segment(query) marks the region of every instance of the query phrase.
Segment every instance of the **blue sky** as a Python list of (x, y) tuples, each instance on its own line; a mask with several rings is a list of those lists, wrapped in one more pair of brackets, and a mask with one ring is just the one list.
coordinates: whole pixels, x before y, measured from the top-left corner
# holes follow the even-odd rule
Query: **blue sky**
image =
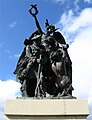
[[(91, 56), (92, 47), (91, 49), (92, 43), (92, 0), (0, 0), (0, 90), (5, 89), (4, 93), (3, 95), (0, 91), (0, 104), (2, 104), (0, 108), (0, 114), (1, 112), (0, 120), (5, 120), (5, 118), (3, 114), (4, 104), (5, 100), (9, 98), (15, 98), (19, 93), (20, 84), (15, 82), (15, 75), (13, 75), (13, 72), (16, 66), (16, 65), (18, 58), (24, 47), (23, 43), (24, 39), (29, 37), (34, 30), (35, 32), (36, 28), (35, 23), (33, 17), (29, 14), (28, 9), (31, 4), (37, 3), (39, 13), (37, 16), (40, 23), (42, 29), (45, 31), (45, 19), (47, 18), (51, 24), (54, 24), (55, 26), (60, 28), (59, 31), (61, 31), (64, 36), (66, 40), (70, 45), (69, 49), (69, 53), (73, 63), (73, 85), (75, 89), (73, 94), (79, 98), (84, 98), (88, 99), (90, 112), (92, 115), (92, 72), (91, 74), (92, 68), (92, 54)], [(91, 120), (92, 118), (90, 117), (89, 116), (89, 120)]]
[(80, 0), (80, 3), (78, 0), (75, 2), (73, 2), (69, 0), (64, 1), (66, 2), (63, 2), (59, 0), (55, 1), (56, 0), (0, 0), (0, 27), (0, 49), (0, 79), (4, 80), (7, 79), (14, 78), (13, 71), (15, 68), (17, 59), (17, 55), (20, 54), (23, 48), (23, 43), (24, 39), (29, 37), (30, 35), (36, 28), (34, 21), (34, 20), (30, 14), (28, 13), (28, 9), (30, 5), (30, 4), (37, 3), (39, 11), (38, 18), (41, 26), (44, 31), (45, 29), (45, 20), (46, 18), (50, 20), (48, 21), (53, 24), (55, 24), (60, 20), (60, 16), (65, 12), (68, 12), (71, 8), (76, 16), (77, 15), (86, 7), (92, 7), (92, 4), (88, 4), (87, 2), (83, 2), (83, 0)]
[[(20, 54), (23, 48), (23, 42), (25, 38), (29, 37), (34, 30), (36, 30), (36, 26), (35, 25), (34, 20), (30, 14), (28, 13), (28, 9), (30, 5), (31, 4), (35, 3), (34, 0), (0, 0), (0, 27), (0, 34), (1, 32), (0, 39), (0, 79), (4, 80), (13, 77), (13, 71), (15, 68), (16, 63), (17, 59), (17, 57), (16, 55)], [(50, 2), (42, 0), (39, 1), (41, 2), (37, 1), (36, 2), (38, 5), (39, 13), (38, 18), (42, 28), (45, 30), (44, 26), (45, 24), (45, 19), (48, 18), (50, 22), (54, 24), (58, 21), (60, 16), (62, 12), (61, 6), (57, 4), (54, 2)], [(61, 12), (58, 12), (59, 11)]]

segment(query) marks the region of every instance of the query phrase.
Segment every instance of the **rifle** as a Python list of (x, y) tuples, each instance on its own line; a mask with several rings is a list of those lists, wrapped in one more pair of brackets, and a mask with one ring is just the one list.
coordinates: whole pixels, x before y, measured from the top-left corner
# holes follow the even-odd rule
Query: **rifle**
[[(37, 78), (37, 83), (35, 91), (35, 97), (40, 97), (40, 87), (39, 86), (41, 81), (42, 71), (42, 67), (41, 63), (39, 63), (37, 75), (36, 74)], [(40, 61), (41, 59), (41, 54), (40, 56)]]

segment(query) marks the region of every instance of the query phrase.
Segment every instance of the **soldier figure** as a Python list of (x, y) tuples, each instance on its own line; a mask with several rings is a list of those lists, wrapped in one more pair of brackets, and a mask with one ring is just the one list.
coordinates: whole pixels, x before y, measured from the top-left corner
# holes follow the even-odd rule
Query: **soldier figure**
[[(20, 57), (19, 58), (16, 69), (15, 69), (14, 73), (20, 81), (21, 85), (21, 90), (23, 98), (24, 97), (46, 97), (46, 92), (49, 94), (54, 96), (54, 97), (58, 96), (60, 97), (65, 96), (63, 97), (68, 96), (72, 98), (72, 89), (73, 91), (72, 82), (72, 63), (67, 50), (69, 46), (66, 42), (64, 38), (60, 32), (58, 32), (54, 25), (50, 25), (47, 19), (46, 20), (45, 25), (46, 29), (46, 33), (43, 32), (40, 26), (36, 16), (38, 14), (37, 5), (35, 4), (36, 5), (31, 5), (31, 7), (29, 10), (30, 14), (34, 17), (36, 24), (36, 25), (38, 29), (34, 32), (33, 32), (29, 38), (30, 39), (25, 39), (24, 44), (25, 46), (23, 51)], [(35, 10), (33, 14), (33, 9)]]

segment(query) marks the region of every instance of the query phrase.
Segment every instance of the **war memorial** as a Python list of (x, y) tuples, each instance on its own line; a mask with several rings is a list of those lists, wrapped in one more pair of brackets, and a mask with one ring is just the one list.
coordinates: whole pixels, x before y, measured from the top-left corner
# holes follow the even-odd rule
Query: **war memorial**
[(22, 97), (19, 97), (14, 100), (7, 100), (6, 103), (5, 110), (5, 114), (7, 118), (7, 120), (41, 120), (39, 119), (46, 120), (86, 120), (88, 115), (89, 115), (88, 106), (87, 100), (80, 100), (76, 98), (76, 97), (71, 94), (74, 89), (72, 85), (72, 62), (68, 53), (68, 50), (69, 46), (66, 42), (61, 32), (59, 32), (57, 28), (53, 25), (49, 23), (48, 19), (46, 19), (45, 24), (45, 26), (46, 32), (43, 31), (40, 26), (39, 22), (37, 18), (38, 11), (37, 6), (36, 4), (30, 6), (29, 11), (30, 15), (34, 18), (37, 29), (37, 30), (32, 33), (28, 38), (24, 40), (24, 47), (23, 51), (20, 56), (17, 63), (16, 68), (14, 71), (15, 76), (16, 74), (16, 79), (20, 82), (21, 86), (20, 88), (21, 94)]

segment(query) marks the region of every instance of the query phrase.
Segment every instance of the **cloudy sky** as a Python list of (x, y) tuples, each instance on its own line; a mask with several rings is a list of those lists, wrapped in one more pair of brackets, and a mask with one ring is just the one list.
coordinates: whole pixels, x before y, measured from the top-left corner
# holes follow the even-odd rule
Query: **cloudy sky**
[(90, 117), (89, 115), (88, 120), (92, 120), (92, 67), (92, 52), (91, 54), (92, 48), (92, 0), (0, 0), (0, 120), (5, 120), (4, 111), (5, 100), (8, 99), (16, 98), (16, 96), (20, 96), (20, 85), (19, 83), (15, 81), (15, 77), (13, 74), (14, 69), (15, 69), (18, 58), (24, 47), (23, 43), (24, 39), (29, 37), (30, 35), (36, 28), (33, 17), (28, 13), (28, 9), (30, 5), (30, 4), (37, 3), (39, 11), (38, 18), (43, 31), (45, 31), (45, 18), (49, 19), (49, 22), (59, 28), (59, 31), (61, 31), (67, 42), (70, 46), (68, 50), (73, 64), (73, 86), (75, 90), (74, 89), (73, 95), (77, 97), (79, 99), (88, 99), (89, 108), (90, 112)]

